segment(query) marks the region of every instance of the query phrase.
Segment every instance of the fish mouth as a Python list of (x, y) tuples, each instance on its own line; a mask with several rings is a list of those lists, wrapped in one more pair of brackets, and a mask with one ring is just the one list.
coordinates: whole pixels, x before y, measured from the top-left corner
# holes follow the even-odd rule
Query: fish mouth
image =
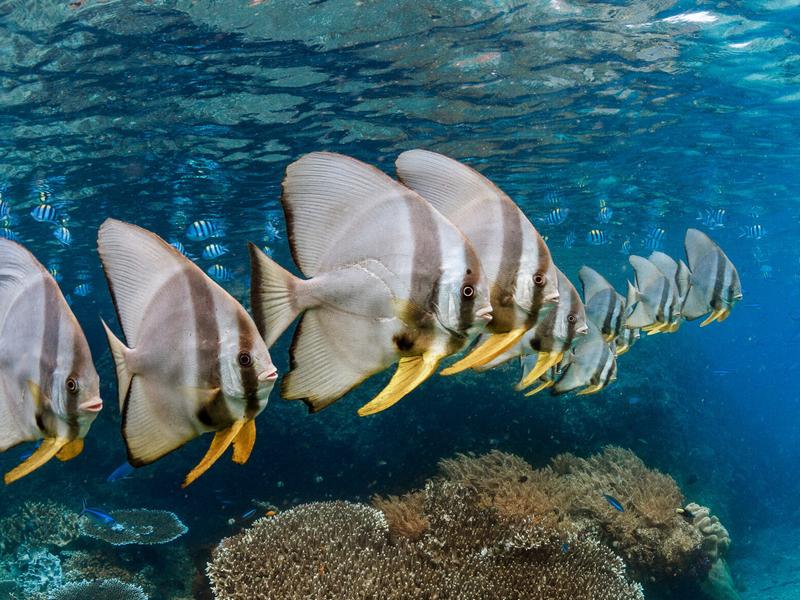
[(585, 325), (585, 324), (575, 330), (575, 334), (578, 335), (585, 335), (587, 334), (589, 330), (588, 325)]
[(277, 369), (273, 369), (272, 371), (265, 371), (258, 375), (259, 382), (273, 382), (277, 381), (278, 373)]
[(478, 319), (483, 319), (487, 321), (487, 322), (491, 321), (492, 317), (492, 306), (488, 306), (478, 310), (475, 314)]
[(98, 398), (89, 400), (83, 403), (78, 406), (79, 409), (84, 411), (97, 413), (101, 411), (103, 407), (103, 403), (102, 399)]

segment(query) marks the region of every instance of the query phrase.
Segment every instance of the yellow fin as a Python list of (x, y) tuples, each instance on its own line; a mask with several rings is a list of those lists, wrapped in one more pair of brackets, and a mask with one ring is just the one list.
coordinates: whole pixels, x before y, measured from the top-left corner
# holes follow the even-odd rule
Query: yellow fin
[(667, 321), (664, 323), (659, 323), (647, 330), (648, 335), (652, 335), (669, 331), (670, 325)]
[(620, 344), (616, 346), (615, 353), (616, 356), (620, 356), (624, 354), (630, 350), (630, 345), (626, 343), (624, 344)]
[(587, 395), (596, 393), (603, 389), (604, 386), (601, 384), (594, 384), (596, 385), (589, 386), (578, 392), (577, 391), (577, 395)]
[(237, 420), (232, 425), (225, 429), (216, 432), (208, 451), (198, 464), (186, 477), (182, 485), (183, 489), (188, 486), (204, 473), (218, 460), (231, 444), (242, 428), (244, 424), (244, 420)]
[(256, 428), (254, 419), (250, 419), (245, 422), (237, 436), (233, 440), (233, 452), (232, 461), (238, 464), (245, 464), (249, 458), (255, 443), (256, 437)]
[(519, 384), (515, 387), (519, 391), (534, 384), (548, 369), (557, 364), (563, 359), (563, 352), (539, 352), (536, 364), (533, 368)]
[(56, 457), (61, 461), (68, 461), (76, 457), (83, 451), (84, 445), (84, 440), (81, 438), (76, 438), (66, 444), (57, 452)]
[(700, 325), (700, 327), (704, 327), (713, 322), (719, 319), (721, 315), (725, 312), (726, 309), (720, 309), (712, 312)]
[(721, 323), (722, 322), (727, 319), (731, 312), (730, 308), (725, 308), (720, 311), (721, 314), (717, 317), (717, 321)]
[(390, 407), (414, 389), (434, 373), (443, 355), (427, 353), (421, 356), (405, 357), (400, 359), (397, 370), (387, 386), (374, 398), (357, 411), (360, 416), (370, 415), (384, 410)]
[(532, 390), (525, 393), (524, 396), (527, 397), (533, 396), (543, 390), (553, 386), (555, 382), (553, 380), (549, 380), (542, 383), (538, 386)]
[(616, 335), (612, 332), (602, 336), (604, 341), (608, 343), (612, 342), (616, 337)]
[(465, 357), (445, 369), (440, 373), (443, 375), (450, 375), (458, 373), (470, 368), (479, 367), (489, 362), (504, 352), (520, 340), (527, 330), (522, 328), (517, 328), (506, 333), (494, 334), (490, 335), (486, 340), (474, 349)]
[(46, 463), (61, 450), (61, 448), (68, 444), (69, 440), (61, 438), (45, 438), (37, 449), (33, 453), (30, 457), (5, 474), (4, 480), (7, 485), (29, 474), (39, 468)]

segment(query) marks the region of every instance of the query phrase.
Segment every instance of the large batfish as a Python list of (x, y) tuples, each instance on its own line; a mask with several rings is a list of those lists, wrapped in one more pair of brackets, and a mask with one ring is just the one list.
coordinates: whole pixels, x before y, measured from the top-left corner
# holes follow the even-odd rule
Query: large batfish
[(287, 168), (282, 198), (293, 258), (307, 280), (293, 276), (251, 244), (252, 278), (251, 301), (257, 325), (270, 346), (299, 314), (303, 313), (291, 346), (291, 370), (282, 381), (282, 397), (289, 399), (302, 399), (313, 413), (329, 405), (370, 376), (398, 363), (397, 370), (387, 386), (358, 412), (363, 416), (387, 409), (429, 377), (443, 358), (464, 348), (491, 317), (488, 289), (477, 254), (463, 234), (420, 196), (373, 167), (349, 157), (333, 153), (317, 152), (304, 156)]
[(76, 457), (83, 450), (83, 439), (103, 405), (99, 392), (99, 380), (85, 335), (52, 276), (25, 248), (12, 241), (0, 238), (0, 452), (26, 441), (43, 440), (33, 454), (3, 477), (7, 485), (40, 467), (54, 456), (63, 461)]
[(681, 318), (677, 301), (677, 287), (673, 280), (669, 278), (653, 263), (641, 256), (631, 255), (629, 261), (634, 270), (635, 276), (635, 286), (628, 282), (628, 292), (626, 302), (626, 314), (625, 327), (632, 329), (641, 329), (651, 334), (669, 331), (674, 325), (675, 320)]
[(521, 389), (528, 387), (555, 365), (559, 363), (577, 338), (586, 334), (588, 330), (585, 309), (577, 291), (570, 281), (561, 271), (557, 269), (557, 276), (560, 298), (557, 306), (548, 312), (535, 327), (527, 331), (516, 345), (478, 368), (479, 371), (493, 368), (517, 356), (532, 355), (533, 359), (526, 359), (522, 380), (516, 388)]
[(570, 356), (565, 357), (568, 363), (562, 374), (551, 388), (554, 395), (563, 394), (581, 388), (577, 395), (593, 394), (601, 390), (617, 378), (616, 353), (612, 345), (604, 340), (599, 330), (594, 324), (590, 323), (589, 333), (575, 344)]
[(689, 282), (690, 272), (687, 266), (682, 260), (676, 261), (668, 255), (659, 251), (654, 251), (648, 258), (649, 261), (656, 265), (672, 284), (672, 295), (673, 299), (672, 314), (673, 315), (671, 325), (661, 330), (664, 332), (674, 333), (678, 330), (682, 321), (682, 307), (689, 288)]
[(583, 289), (584, 301), (587, 316), (598, 328), (605, 341), (610, 342), (616, 339), (624, 329), (625, 317), (625, 299), (613, 287), (607, 280), (596, 271), (587, 266), (582, 266), (579, 272), (579, 276)]
[(729, 315), (732, 308), (743, 296), (738, 272), (733, 264), (717, 244), (701, 231), (688, 228), (685, 239), (685, 250), (691, 273), (689, 277), (689, 289), (682, 310), (683, 316), (688, 320), (694, 320), (710, 312), (711, 313), (700, 325), (705, 326), (714, 321), (723, 322)]
[(475, 247), (489, 283), (492, 319), (487, 328), (489, 335), (465, 357), (442, 371), (445, 376), (483, 365), (513, 346), (530, 330), (559, 299), (556, 269), (546, 244), (533, 225), (511, 199), (488, 179), (470, 167), (440, 154), (423, 150), (411, 150), (401, 154), (396, 161), (397, 175), (401, 182), (418, 193), (459, 228)]
[(123, 343), (105, 326), (116, 367), (123, 434), (130, 464), (137, 467), (151, 463), (206, 432), (216, 432), (205, 458), (185, 477), (184, 488), (201, 475), (233, 444), (233, 462), (241, 464), (247, 461), (254, 445), (256, 431), (254, 419), (264, 409), (277, 376), (276, 369), (253, 321), (241, 305), (193, 263), (155, 234), (137, 226), (108, 218), (101, 226), (98, 235), (98, 249), (127, 345)]

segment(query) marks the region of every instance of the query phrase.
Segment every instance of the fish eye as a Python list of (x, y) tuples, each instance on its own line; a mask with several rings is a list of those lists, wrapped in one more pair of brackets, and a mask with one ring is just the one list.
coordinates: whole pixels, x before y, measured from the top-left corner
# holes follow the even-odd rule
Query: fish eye
[(462, 296), (466, 298), (470, 298), (474, 295), (475, 291), (473, 287), (469, 285), (465, 285), (462, 289)]
[(238, 357), (238, 361), (239, 365), (243, 367), (247, 367), (251, 366), (253, 362), (251, 354), (243, 351), (239, 353)]
[(69, 376), (66, 381), (66, 388), (68, 392), (74, 394), (79, 390), (79, 383), (75, 377)]
[(569, 323), (574, 323), (578, 320), (577, 319), (576, 315), (572, 314), (569, 314), (567, 318)]
[(540, 286), (544, 285), (546, 281), (546, 277), (542, 274), (540, 273), (536, 273), (533, 278), (534, 283), (538, 286)]

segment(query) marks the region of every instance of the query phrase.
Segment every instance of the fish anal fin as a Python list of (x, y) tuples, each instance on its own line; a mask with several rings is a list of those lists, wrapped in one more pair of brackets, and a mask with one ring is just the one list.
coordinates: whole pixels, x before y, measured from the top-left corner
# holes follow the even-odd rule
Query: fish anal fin
[(604, 386), (601, 384), (595, 384), (585, 388), (577, 393), (578, 396), (595, 394), (596, 393), (603, 389)]
[(433, 374), (442, 358), (442, 355), (429, 353), (421, 356), (404, 357), (399, 360), (397, 370), (387, 386), (372, 400), (357, 410), (360, 416), (371, 415), (389, 408), (414, 389)]
[(248, 461), (254, 446), (256, 438), (256, 428), (254, 419), (248, 419), (244, 424), (239, 432), (233, 440), (233, 452), (232, 459), (234, 463), (240, 464), (244, 464)]
[(41, 467), (56, 455), (69, 441), (62, 438), (46, 438), (31, 456), (4, 475), (4, 481), (6, 485), (10, 484), (26, 476)]
[(563, 352), (539, 352), (536, 364), (533, 368), (516, 387), (518, 392), (532, 385), (549, 369), (563, 359)]
[(244, 424), (244, 420), (237, 420), (233, 424), (226, 428), (216, 432), (214, 437), (208, 450), (201, 460), (187, 475), (181, 487), (185, 488), (192, 483), (209, 469), (224, 453), (232, 443), (241, 430)]
[(84, 445), (84, 440), (81, 438), (75, 438), (67, 443), (57, 452), (56, 457), (59, 460), (63, 462), (68, 461), (79, 455), (83, 451)]
[(442, 375), (450, 375), (458, 373), (468, 369), (482, 366), (489, 362), (507, 350), (519, 341), (527, 330), (523, 328), (518, 328), (506, 333), (496, 334), (492, 334), (482, 343), (470, 352), (467, 356), (448, 367), (441, 372)]
[(542, 383), (536, 387), (532, 390), (528, 391), (524, 394), (525, 397), (529, 397), (534, 395), (554, 385), (554, 380), (549, 380)]

